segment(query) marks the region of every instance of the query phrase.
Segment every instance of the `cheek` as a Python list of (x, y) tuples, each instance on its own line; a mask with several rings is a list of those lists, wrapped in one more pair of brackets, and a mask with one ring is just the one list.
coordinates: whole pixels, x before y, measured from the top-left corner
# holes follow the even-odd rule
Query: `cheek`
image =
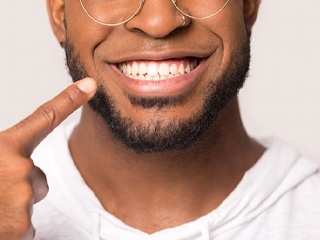
[(228, 19), (227, 24), (224, 28), (224, 30), (226, 33), (227, 38), (226, 36), (225, 42), (229, 45), (237, 44), (236, 45), (243, 43), (246, 40), (247, 36), (247, 31), (244, 19), (243, 10), (242, 4), (233, 4), (236, 5), (234, 9), (230, 9), (230, 10), (226, 12), (226, 19)]
[(247, 41), (248, 34), (246, 28), (244, 20), (242, 4), (240, 1), (230, 1), (230, 5), (222, 12), (214, 18), (212, 18), (210, 22), (206, 23), (207, 29), (217, 36), (220, 42), (219, 46), (222, 54), (221, 65), (220, 65), (222, 69), (226, 69), (230, 65), (232, 61), (232, 57), (243, 45), (243, 43)]
[(243, 6), (242, 1), (230, 1), (228, 6), (219, 14), (211, 19), (209, 25), (207, 25), (208, 29), (218, 36), (221, 40), (225, 48), (227, 49), (233, 46), (236, 46), (246, 40), (247, 36), (246, 26), (245, 25), (243, 11)]
[(80, 5), (79, 0), (71, 0), (69, 1), (65, 1), (66, 31), (66, 35), (69, 40), (73, 45), (75, 53), (80, 56), (80, 61), (84, 64), (89, 74), (93, 77), (97, 74), (91, 71), (94, 69), (94, 64), (95, 50), (100, 43), (105, 40), (112, 30), (111, 28), (105, 27), (98, 24), (91, 20), (86, 14)]

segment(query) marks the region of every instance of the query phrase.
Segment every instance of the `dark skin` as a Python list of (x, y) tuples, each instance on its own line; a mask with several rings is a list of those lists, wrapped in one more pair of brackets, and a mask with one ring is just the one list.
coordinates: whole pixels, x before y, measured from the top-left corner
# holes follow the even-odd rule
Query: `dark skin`
[(96, 90), (96, 85), (93, 79), (86, 79), (70, 86), (54, 98), (41, 106), (33, 113), (25, 119), (12, 127), (0, 133), (0, 200), (0, 239), (16, 240), (17, 239), (33, 239), (34, 230), (31, 223), (31, 214), (33, 204), (39, 202), (46, 196), (48, 189), (46, 178), (42, 171), (34, 165), (30, 157), (33, 151), (42, 140), (57, 126), (74, 111), (89, 100), (94, 94)]
[[(207, 20), (195, 21), (188, 19), (185, 26), (181, 29), (182, 19), (169, 0), (146, 0), (140, 13), (126, 24), (116, 27), (106, 27), (96, 24), (86, 16), (77, 0), (47, 0), (48, 12), (53, 30), (59, 42), (65, 42), (68, 35), (91, 77), (95, 78), (98, 86), (103, 86), (114, 97), (116, 106), (120, 109), (123, 116), (130, 117), (134, 122), (144, 124), (149, 119), (169, 121), (174, 118), (185, 119), (203, 105), (202, 96), (209, 81), (209, 76), (217, 74), (213, 66), (218, 66), (225, 72), (232, 61), (231, 55), (251, 30), (256, 18), (259, 6), (259, 0), (231, 0), (227, 8), (217, 16)], [(149, 233), (172, 227), (194, 220), (218, 207), (236, 186), (248, 169), (254, 165), (264, 152), (264, 148), (252, 140), (245, 131), (240, 116), (237, 97), (233, 97), (223, 109), (213, 127), (208, 130), (197, 143), (186, 149), (163, 153), (138, 154), (113, 138), (109, 131), (101, 131), (105, 126), (104, 121), (85, 103), (81, 120), (72, 135), (69, 144), (74, 161), (82, 176), (100, 201), (105, 209), (129, 225)], [(92, 97), (96, 87), (92, 85), (87, 87), (85, 91), (79, 89), (76, 83), (23, 122), (1, 133), (0, 138), (2, 146), (12, 145), (9, 150), (1, 153), (0, 162), (8, 164), (8, 159), (18, 159), (12, 166), (17, 169), (24, 168), (25, 174), (21, 181), (27, 193), (17, 208), (9, 204), (21, 191), (18, 187), (0, 198), (7, 200), (5, 204), (0, 204), (1, 212), (14, 212), (14, 217), (8, 221), (8, 216), (1, 213), (0, 219), (5, 219), (13, 230), (9, 232), (0, 224), (0, 239), (15, 239), (22, 236), (29, 240), (32, 233), (29, 210), (34, 198), (38, 201), (44, 197), (45, 193), (40, 194), (35, 182), (45, 183), (43, 176), (33, 165), (29, 158), (32, 151), (41, 140), (69, 114)], [(118, 77), (106, 62), (115, 63), (141, 56), (150, 60), (162, 60), (190, 54), (199, 53), (208, 57), (207, 62), (196, 77), (195, 84), (179, 91), (135, 92), (118, 81)], [(180, 106), (171, 106), (159, 112), (156, 108), (144, 109), (132, 106), (128, 100), (128, 94), (166, 96), (173, 96), (187, 91), (189, 96)], [(5, 190), (12, 186), (1, 182), (0, 187)], [(55, 110), (43, 115), (43, 109), (49, 109)], [(8, 173), (8, 168), (1, 167), (1, 172)], [(17, 223), (16, 218), (24, 220)], [(64, 23), (64, 16), (66, 20), (66, 29)], [(11, 174), (13, 179), (18, 176)], [(17, 138), (22, 140), (13, 142)]]
[[(221, 129), (226, 132), (219, 138), (219, 142), (216, 146), (205, 145), (205, 141), (214, 141), (215, 134), (207, 135), (201, 144), (184, 150), (165, 154), (137, 154), (127, 149), (122, 148), (116, 143), (110, 142), (108, 147), (95, 138), (95, 124), (99, 123), (94, 116), (83, 119), (84, 128), (80, 125), (73, 134), (69, 144), (76, 164), (87, 183), (93, 190), (106, 210), (115, 215), (129, 225), (149, 233), (154, 232), (194, 220), (218, 207), (236, 186), (243, 176), (244, 172), (250, 168), (262, 154), (263, 148), (253, 141), (243, 132), (240, 119), (229, 118), (231, 109), (237, 106), (237, 102), (233, 102), (227, 107), (228, 111), (224, 111), (225, 116), (220, 120), (234, 131), (228, 131)], [(96, 142), (93, 146), (87, 142)], [(86, 132), (91, 129), (91, 133)]]

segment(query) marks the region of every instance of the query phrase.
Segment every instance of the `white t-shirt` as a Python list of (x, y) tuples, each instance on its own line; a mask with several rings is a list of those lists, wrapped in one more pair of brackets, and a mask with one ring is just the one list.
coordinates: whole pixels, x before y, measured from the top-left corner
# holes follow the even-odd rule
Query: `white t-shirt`
[(99, 201), (89, 187), (85, 183), (73, 162), (68, 147), (68, 140), (75, 125), (71, 125), (66, 128), (61, 127), (56, 130), (37, 148), (32, 157), (35, 163), (46, 173), (50, 190), (47, 197), (42, 201), (34, 206), (33, 223), (37, 231), (35, 239), (54, 240), (148, 240), (239, 240), (315, 240), (320, 239), (320, 180), (319, 163), (311, 161), (303, 157), (296, 151), (276, 140), (265, 140), (261, 142), (268, 149), (255, 165), (247, 171), (239, 184), (217, 209), (198, 219), (180, 226), (160, 231), (153, 234), (148, 234), (127, 225), (104, 210)]

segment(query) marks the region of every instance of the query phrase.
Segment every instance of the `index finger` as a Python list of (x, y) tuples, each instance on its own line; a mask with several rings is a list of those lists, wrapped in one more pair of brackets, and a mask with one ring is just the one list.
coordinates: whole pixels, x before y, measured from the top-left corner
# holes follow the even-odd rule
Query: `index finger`
[(92, 98), (97, 88), (95, 81), (89, 77), (76, 82), (68, 87), (55, 97), (41, 106), (26, 118), (6, 131), (12, 140), (13, 138), (16, 145), (22, 152), (26, 156), (30, 156), (33, 151), (38, 144), (53, 130), (72, 113)]

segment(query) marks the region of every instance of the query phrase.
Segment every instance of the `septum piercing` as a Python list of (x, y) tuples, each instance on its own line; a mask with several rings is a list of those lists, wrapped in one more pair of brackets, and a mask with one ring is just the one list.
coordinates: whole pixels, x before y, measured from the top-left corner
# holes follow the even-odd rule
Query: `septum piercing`
[(183, 20), (183, 22), (181, 26), (182, 27), (184, 27), (186, 24), (186, 20), (185, 16), (181, 13), (180, 14)]

